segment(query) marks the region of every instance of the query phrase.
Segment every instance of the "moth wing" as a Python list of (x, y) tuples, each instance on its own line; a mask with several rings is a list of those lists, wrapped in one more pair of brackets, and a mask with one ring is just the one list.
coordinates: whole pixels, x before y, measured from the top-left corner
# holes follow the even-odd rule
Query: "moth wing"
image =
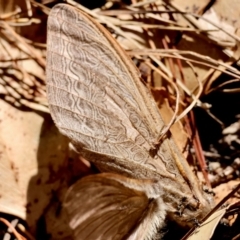
[(130, 187), (129, 185), (140, 184), (135, 180), (131, 179), (114, 174), (98, 174), (83, 178), (71, 187), (65, 199), (65, 206), (68, 212), (70, 220), (70, 226), (73, 230), (75, 239), (88, 240), (106, 240), (110, 239), (119, 240), (125, 239), (132, 240), (151, 239), (158, 234), (157, 231), (164, 223), (165, 214), (164, 205), (159, 203), (160, 200), (152, 199), (148, 199), (144, 191), (140, 191)]
[[(163, 123), (156, 105), (146, 88), (139, 79), (139, 73), (131, 60), (107, 31), (102, 26), (82, 12), (68, 5), (60, 4), (52, 8), (48, 21), (47, 60), (47, 89), (50, 112), (56, 124), (61, 132), (69, 137), (87, 158), (91, 160), (97, 159), (97, 165), (104, 171), (118, 172), (130, 176), (137, 175), (141, 178), (153, 177), (149, 170), (160, 172), (165, 176), (169, 176), (169, 172), (179, 176), (177, 169), (167, 148), (170, 144), (161, 144), (159, 153), (154, 159), (149, 153), (161, 130)], [(140, 165), (147, 170), (140, 170)]]

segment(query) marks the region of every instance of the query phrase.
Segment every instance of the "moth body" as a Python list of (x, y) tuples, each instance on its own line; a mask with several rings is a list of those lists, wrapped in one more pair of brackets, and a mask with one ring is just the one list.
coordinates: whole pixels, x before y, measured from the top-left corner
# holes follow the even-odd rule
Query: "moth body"
[(55, 124), (63, 134), (67, 136), (78, 151), (88, 160), (94, 163), (102, 173), (81, 179), (70, 188), (64, 204), (69, 214), (70, 226), (73, 230), (75, 239), (80, 240), (106, 240), (110, 239), (119, 240), (123, 239), (140, 240), (144, 239), (149, 240), (159, 238), (159, 231), (165, 224), (167, 220), (172, 220), (183, 226), (193, 226), (195, 219), (200, 220), (209, 212), (213, 205), (211, 196), (204, 192), (170, 135), (162, 139), (161, 144), (154, 145), (158, 140), (161, 130), (165, 125), (161, 117), (157, 106), (148, 90), (139, 79), (139, 72), (131, 60), (106, 29), (82, 11), (68, 5), (60, 4), (52, 8), (48, 21), (47, 60), (47, 92), (50, 111)]

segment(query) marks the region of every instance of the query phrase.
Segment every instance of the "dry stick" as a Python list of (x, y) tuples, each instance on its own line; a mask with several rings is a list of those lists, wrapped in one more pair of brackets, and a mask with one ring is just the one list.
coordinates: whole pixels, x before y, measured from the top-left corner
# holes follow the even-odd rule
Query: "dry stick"
[[(171, 58), (167, 58), (169, 63), (169, 67), (173, 75), (173, 79), (176, 79), (177, 78), (173, 62), (173, 59)], [(167, 39), (168, 41), (166, 34), (162, 40), (162, 42), (164, 49), (169, 49), (167, 42), (168, 42)]]
[(49, 8), (42, 4), (37, 2), (34, 0), (29, 0), (33, 5), (38, 7), (41, 8), (42, 11), (47, 15), (49, 15), (50, 11), (50, 8)]
[(180, 120), (187, 115), (197, 103), (198, 99), (199, 99), (201, 94), (202, 94), (203, 88), (202, 82), (201, 82), (197, 76), (197, 74), (194, 70), (194, 68), (190, 62), (187, 62), (190, 67), (191, 68), (198, 83), (199, 88), (198, 92), (195, 96), (195, 100), (194, 98), (192, 102), (177, 118), (176, 121), (179, 121)]
[(222, 92), (227, 93), (239, 93), (240, 92), (240, 88), (237, 88), (233, 89), (226, 89), (222, 90)]
[[(145, 1), (142, 1), (131, 5), (131, 6), (136, 8), (137, 7), (141, 7), (145, 5), (150, 5), (148, 4), (155, 3), (155, 4), (159, 1), (153, 0), (149, 0)], [(162, 2), (161, 0), (160, 2)]]
[(25, 226), (21, 225), (23, 224), (18, 223), (17, 226), (18, 230), (28, 238), (26, 239), (33, 240), (37, 240), (26, 230)]
[[(149, 18), (162, 22), (166, 24), (175, 25), (173, 26), (168, 26), (157, 24), (147, 24), (143, 22), (130, 21), (121, 19), (111, 18), (114, 25), (123, 27), (126, 26), (135, 26), (144, 27), (150, 29), (158, 29), (175, 31), (194, 32), (198, 33), (207, 32), (216, 32), (216, 29), (200, 29), (192, 27), (187, 26), (182, 26), (176, 22), (175, 22), (161, 18), (160, 17), (155, 15), (153, 11), (150, 10), (146, 11), (141, 11), (137, 10), (136, 12), (132, 12), (131, 10), (107, 10), (103, 11), (99, 11), (98, 14), (101, 15), (108, 17), (111, 16), (116, 16), (124, 14), (130, 14), (128, 15), (139, 14), (144, 14)], [(127, 7), (128, 9), (132, 9), (131, 7)], [(158, 14), (162, 11), (157, 11)]]
[[(189, 126), (189, 130), (191, 131), (191, 136), (193, 136), (193, 141), (194, 147), (196, 151), (197, 158), (199, 163), (207, 186), (211, 188), (211, 185), (208, 177), (206, 161), (203, 152), (202, 147), (197, 129), (196, 128), (195, 119), (192, 111), (190, 111), (190, 117), (192, 125), (190, 125), (187, 117), (187, 122)], [(195, 72), (193, 67), (190, 62), (187, 61), (188, 64), (191, 68), (196, 78), (199, 83), (199, 88), (201, 87), (201, 90), (199, 89), (199, 97), (203, 90), (202, 82), (198, 79), (197, 73)], [(195, 133), (194, 135), (190, 126), (195, 127)]]
[[(46, 112), (48, 113), (49, 111), (47, 107), (47, 104), (43, 102), (41, 98), (39, 98), (28, 92), (31, 88), (32, 86), (36, 86), (38, 85), (36, 81), (31, 83), (24, 81), (19, 80), (19, 83), (15, 82), (14, 81), (14, 85), (11, 84), (12, 81), (7, 81), (3, 79), (6, 84), (5, 89), (21, 104), (36, 110)], [(23, 76), (22, 79), (29, 79), (30, 77), (28, 73), (21, 67), (16, 66), (16, 67), (15, 71), (19, 71)], [(38, 93), (42, 92), (42, 96), (44, 97), (45, 96), (45, 92), (41, 91), (40, 87)], [(37, 105), (41, 104), (41, 106), (37, 106)], [(18, 84), (16, 87), (16, 83)], [(25, 76), (27, 75), (28, 77)]]
[[(177, 118), (175, 113), (167, 126), (165, 130), (168, 131), (172, 124), (173, 124), (178, 121), (182, 118), (187, 115), (187, 113), (191, 111), (191, 109), (195, 106), (196, 102), (196, 100), (192, 102)], [(197, 78), (199, 85), (199, 92), (198, 90), (197, 98), (199, 98), (202, 92), (203, 87), (201, 83), (198, 78)], [(158, 68), (157, 68), (152, 65), (148, 64), (151, 68), (155, 68), (153, 69), (158, 72), (161, 76), (165, 78), (166, 76), (161, 73)], [(206, 182), (209, 182), (208, 178), (206, 173), (205, 174)], [(203, 172), (206, 171), (203, 167)]]
[[(208, 108), (203, 108), (206, 112), (211, 117), (223, 127), (224, 126), (223, 122), (218, 119), (217, 117), (212, 114)], [(231, 75), (233, 75), (231, 73), (227, 72), (230, 76)], [(201, 85), (202, 87), (202, 81), (200, 81)], [(225, 72), (227, 71), (223, 71), (221, 68), (220, 71), (221, 69), (224, 73)], [(196, 88), (192, 91), (194, 92)], [(188, 61), (185, 62), (188, 63)], [(240, 80), (240, 75), (239, 78)]]
[(200, 30), (192, 28), (193, 29), (189, 28), (183, 27), (165, 26), (152, 24), (148, 24), (131, 21), (124, 21), (124, 23), (121, 19), (121, 22), (115, 23), (116, 26), (124, 27), (125, 25), (130, 26), (138, 26), (143, 28), (154, 29), (169, 30), (176, 31), (193, 32), (206, 32), (215, 31), (213, 30)]
[[(178, 58), (185, 61), (189, 61), (195, 63), (205, 66), (209, 67), (227, 74), (235, 78), (240, 78), (240, 71), (237, 70), (232, 67), (227, 65), (227, 64), (221, 62), (217, 62), (217, 61), (208, 57), (198, 54), (190, 54), (193, 52), (185, 53), (181, 52), (183, 51), (176, 52), (176, 51), (171, 54), (165, 53), (161, 49), (157, 49), (153, 51), (150, 49), (142, 49), (138, 50), (132, 50), (127, 52), (131, 55), (139, 54), (137, 55), (144, 55), (149, 56), (154, 55), (152, 56), (158, 55), (156, 56), (160, 55), (161, 57), (165, 57)], [(202, 56), (200, 57), (205, 59), (203, 60), (210, 63), (206, 63), (189, 58), (187, 58), (180, 55), (183, 54), (195, 55), (195, 57), (197, 57)], [(228, 71), (225, 70), (215, 66), (216, 65), (229, 69), (228, 70)], [(213, 64), (215, 65), (211, 65), (211, 63)], [(174, 55), (177, 54), (179, 55)]]
[[(202, 106), (209, 115), (217, 122), (222, 126), (224, 125), (223, 123), (210, 112), (208, 108), (204, 107), (202, 103), (199, 104), (198, 100), (196, 103), (198, 106)], [(213, 66), (209, 65), (210, 66), (215, 69), (223, 72), (227, 74), (233, 76), (237, 76), (239, 80), (240, 78), (240, 76), (234, 74), (224, 70), (220, 68), (217, 68)], [(196, 62), (203, 65), (207, 65), (209, 64), (204, 64), (204, 63), (189, 59), (189, 60), (185, 58), (181, 58), (180, 56), (176, 57), (178, 56), (165, 55), (169, 57), (184, 59), (185, 60), (187, 60), (192, 62)], [(183, 117), (181, 116), (185, 113), (183, 113), (178, 117), (181, 118)], [(202, 82), (200, 82), (201, 84), (202, 86)], [(233, 69), (231, 68), (230, 68), (231, 70)], [(182, 88), (184, 86), (183, 84)]]
[[(195, 126), (195, 132), (194, 136), (189, 121), (188, 117), (185, 118), (185, 119), (188, 125), (188, 130), (190, 134), (190, 136), (193, 136), (193, 141), (194, 147), (196, 151), (197, 158), (199, 162), (203, 175), (208, 187), (212, 187), (211, 186), (206, 169), (207, 169), (205, 157), (204, 157), (202, 148), (197, 130)], [(203, 90), (203, 87), (200, 80), (198, 78), (197, 74), (194, 69), (194, 68), (190, 62), (187, 62), (187, 63), (193, 71), (194, 75), (199, 83), (199, 97)], [(176, 59), (179, 61), (178, 64), (182, 78), (184, 84), (184, 77), (181, 66), (182, 66), (181, 63), (180, 59)], [(191, 123), (195, 125), (195, 121), (194, 116), (192, 111), (189, 111), (190, 115)]]
[[(173, 125), (176, 120), (178, 112), (178, 109), (176, 109), (172, 118), (168, 125), (168, 128), (167, 126), (166, 130), (167, 132), (170, 128), (172, 124)], [(176, 75), (174, 69), (173, 63), (171, 58), (167, 59), (169, 60), (169, 63), (170, 69), (173, 74), (173, 80), (177, 79), (176, 78)], [(162, 41), (163, 45), (167, 50), (168, 48), (168, 46), (166, 40), (163, 37)], [(175, 82), (174, 80), (174, 85), (172, 86), (176, 87), (174, 88), (178, 90), (176, 85), (175, 86)], [(179, 91), (176, 93), (179, 95), (179, 99), (180, 99), (180, 95)], [(176, 103), (176, 106), (179, 107), (179, 104)], [(171, 83), (172, 85), (172, 80)], [(160, 139), (159, 140), (160, 142)]]
[[(148, 37), (149, 35), (149, 30), (148, 29), (144, 29), (143, 27), (144, 33), (148, 34), (147, 35), (147, 41), (149, 45), (151, 48), (151, 49), (155, 49), (156, 48), (155, 43), (152, 39)], [(148, 80), (147, 82), (149, 86), (149, 89), (151, 84), (148, 83), (150, 83), (151, 83), (151, 75), (150, 77), (149, 75)]]
[[(168, 2), (170, 3), (166, 6), (170, 7), (169, 6), (177, 10), (158, 11), (154, 11), (154, 13), (164, 13), (162, 12), (169, 13), (182, 14), (189, 22), (190, 23), (194, 26), (197, 26), (199, 30), (201, 27), (196, 19), (199, 18), (200, 18), (207, 22), (211, 24), (220, 31), (224, 32), (226, 34), (235, 40), (239, 42), (240, 42), (240, 38), (237, 35), (230, 33), (221, 27), (217, 24), (202, 16), (189, 12), (187, 12), (183, 10), (178, 6), (174, 3), (172, 2)], [(214, 43), (217, 43), (217, 41), (210, 38), (209, 39), (214, 41)], [(226, 43), (225, 46), (228, 46)], [(232, 45), (233, 44), (229, 45), (232, 46)]]
[[(154, 13), (164, 13), (162, 12), (169, 13), (182, 14), (191, 24), (198, 27), (199, 30), (200, 28), (198, 21), (197, 22), (196, 18), (200, 18), (207, 22), (211, 24), (219, 30), (223, 32), (232, 38), (239, 42), (240, 42), (240, 38), (237, 35), (233, 34), (230, 33), (221, 27), (217, 24), (204, 17), (200, 15), (195, 14), (190, 12), (187, 12), (183, 10), (173, 2), (168, 2), (167, 6), (169, 6), (177, 10), (171, 11), (173, 10), (161, 11), (154, 11)], [(138, 4), (133, 4), (130, 6), (132, 10), (137, 7), (152, 3), (154, 2), (156, 5), (156, 1), (145, 1), (147, 2), (142, 2)], [(166, 5), (165, 3), (162, 4)]]
[[(235, 83), (240, 81), (240, 79), (233, 79), (231, 80), (230, 80), (218, 85), (218, 86), (211, 89), (210, 90), (208, 93), (211, 93), (213, 91), (219, 90), (218, 89), (223, 87), (232, 83)], [(223, 91), (225, 92), (224, 89)]]
[[(6, 23), (2, 22), (1, 22), (4, 26), (4, 27), (10, 31), (13, 36), (24, 44), (31, 53), (36, 53), (34, 48), (33, 48), (25, 42), (23, 38), (22, 38), (14, 32), (12, 28), (9, 27)], [(45, 111), (43, 112), (47, 112), (49, 111), (45, 108), (47, 107), (36, 106), (38, 105), (35, 103), (30, 103), (26, 100), (24, 99), (22, 99), (20, 100), (21, 104), (25, 105), (36, 110)], [(14, 64), (16, 68), (17, 69), (21, 72), (23, 76), (28, 74), (25, 70), (19, 67), (18, 64), (15, 63), (14, 58), (5, 46), (5, 51), (7, 52), (11, 59), (13, 59), (12, 64)], [(35, 55), (38, 61), (38, 63), (42, 64), (42, 67), (44, 67), (45, 62), (41, 56), (38, 59), (38, 56), (40, 55), (36, 54)], [(20, 95), (24, 94), (24, 92), (20, 93), (17, 89), (13, 87)], [(25, 80), (23, 83), (29, 85), (31, 88), (32, 84), (30, 86)], [(33, 85), (37, 85), (35, 80), (35, 84), (33, 81)], [(25, 50), (21, 50), (27, 53), (25, 54), (28, 54)], [(39, 94), (41, 91), (41, 89), (39, 89)], [(28, 93), (25, 94), (29, 95)], [(25, 79), (24, 76), (23, 79)], [(30, 78), (29, 76), (28, 80)], [(19, 47), (18, 45), (17, 47)], [(32, 108), (31, 106), (32, 104)], [(43, 92), (42, 93), (43, 95)]]
[[(170, 54), (170, 53), (174, 54), (176, 53), (180, 55), (191, 55), (198, 58), (204, 60), (202, 61), (210, 62), (210, 63), (225, 67), (226, 68), (232, 71), (232, 72), (239, 73), (239, 71), (235, 68), (231, 66), (230, 65), (223, 62), (220, 62), (208, 56), (197, 53), (192, 51), (180, 50), (171, 49), (167, 50), (161, 49), (157, 49), (156, 52), (154, 52), (152, 53), (150, 49), (150, 53), (154, 54), (163, 54), (167, 53)], [(144, 49), (142, 49), (138, 51), (144, 51)], [(234, 59), (232, 60), (236, 60), (238, 59)]]
[(208, 177), (207, 166), (204, 154), (203, 153), (202, 147), (199, 136), (198, 131), (196, 128), (195, 119), (193, 112), (191, 110), (190, 114), (190, 118), (192, 123), (192, 126), (194, 126), (194, 133), (192, 133), (194, 137), (193, 141), (194, 147), (196, 150), (196, 154), (198, 161), (200, 165), (201, 171), (203, 173), (204, 179), (205, 180), (208, 187), (211, 188), (211, 184)]
[(20, 13), (21, 11), (20, 7), (16, 6), (15, 10), (12, 11), (14, 12), (2, 13), (1, 12), (0, 19), (0, 20), (4, 20), (5, 21)]
[(197, 22), (196, 18), (200, 18), (207, 22), (211, 24), (215, 27), (229, 36), (239, 42), (240, 42), (240, 38), (237, 35), (233, 34), (230, 33), (221, 27), (219, 25), (204, 17), (193, 13), (186, 12), (183, 10), (176, 4), (172, 1), (168, 1), (169, 5), (170, 6), (175, 9), (181, 14), (183, 14), (185, 18), (195, 26), (200, 27), (198, 21)]
[[(207, 185), (207, 186), (211, 188), (211, 185), (209, 180), (207, 170), (206, 172), (207, 167), (205, 157), (204, 157), (202, 148), (199, 137), (197, 129), (195, 128), (195, 134), (193, 135), (191, 131), (191, 136), (193, 136), (193, 141), (194, 147), (196, 151), (197, 158), (200, 165), (201, 169), (202, 172)], [(202, 95), (203, 87), (202, 82), (200, 81), (194, 68), (191, 63), (187, 61), (186, 63), (189, 65), (193, 72), (195, 77), (199, 84), (199, 91), (197, 97), (200, 97), (201, 93)], [(192, 111), (189, 111), (190, 115), (191, 123), (195, 126), (195, 121), (194, 116)], [(186, 118), (187, 121), (189, 125), (189, 127), (191, 126), (188, 121), (188, 118)], [(189, 131), (191, 129), (190, 127)], [(180, 115), (179, 117), (181, 117)]]
[[(206, 170), (206, 168), (202, 166), (204, 166), (206, 165), (205, 158), (201, 156), (204, 154), (201, 154), (202, 155), (198, 155), (199, 165), (200, 163), (202, 173), (203, 173), (204, 178), (208, 186), (210, 187), (210, 184)], [(194, 135), (194, 137), (193, 141), (195, 146), (196, 152), (200, 152), (202, 153), (201, 148), (199, 148), (199, 144), (197, 145), (196, 143), (198, 139), (195, 136), (197, 135)], [(171, 71), (172, 69), (173, 75), (177, 76), (173, 73), (175, 72), (174, 69), (172, 59), (171, 57), (169, 60)], [(181, 66), (180, 61), (181, 60), (177, 59), (179, 61), (178, 64), (181, 73), (182, 80), (184, 80), (184, 76), (183, 75)], [(195, 77), (198, 78), (196, 72), (194, 70), (193, 66), (189, 63), (190, 66), (194, 73)], [(166, 42), (167, 41), (163, 41), (163, 45), (165, 46), (165, 49), (168, 48)], [(199, 92), (200, 95), (202, 91), (202, 88)], [(190, 115), (192, 115), (192, 111), (190, 111)], [(199, 81), (197, 78), (198, 81), (199, 83)], [(192, 121), (193, 123), (193, 120)]]
[[(173, 9), (177, 9), (176, 10), (158, 11), (145, 11), (147, 15), (147, 12), (161, 13), (170, 13), (181, 14), (193, 25), (198, 27), (198, 30), (196, 31), (202, 31), (201, 27), (196, 19), (196, 18), (200, 18), (209, 23), (213, 25), (214, 27), (223, 32), (235, 40), (239, 42), (240, 42), (240, 38), (237, 35), (233, 34), (230, 33), (221, 27), (217, 24), (204, 17), (190, 12), (186, 12), (182, 10), (175, 4), (171, 2), (171, 4), (169, 1), (168, 8), (170, 5)], [(133, 7), (136, 7), (136, 5), (133, 5), (129, 7), (128, 8), (134, 11), (136, 9), (136, 14), (141, 12), (141, 13), (143, 12)], [(214, 42), (216, 43), (215, 39)], [(166, 5), (165, 2), (164, 5)], [(148, 14), (147, 16), (149, 16)], [(205, 29), (204, 31), (206, 31)]]
[(18, 27), (29, 26), (33, 24), (39, 24), (41, 23), (40, 19), (34, 18), (16, 18), (18, 19), (14, 19), (10, 21), (8, 21), (9, 26), (14, 27)]
[(240, 234), (237, 234), (236, 236), (231, 239), (233, 240), (239, 240), (240, 238)]
[[(151, 13), (153, 11), (140, 11), (132, 12), (132, 10), (101, 10), (103, 11), (99, 11), (98, 14), (106, 16), (113, 16), (115, 17), (124, 14), (132, 15), (139, 14), (144, 14), (148, 17), (158, 21), (162, 23), (168, 24), (174, 26), (168, 26), (156, 24), (146, 24), (143, 22), (131, 21), (120, 19), (114, 18), (113, 20), (116, 25), (130, 25), (144, 26), (142, 25), (147, 26), (150, 28), (162, 28), (162, 27), (170, 30), (189, 31), (206, 32), (213, 31), (217, 31), (215, 30), (208, 30), (210, 29), (203, 30), (205, 29), (200, 30), (196, 28), (192, 28), (184, 26), (181, 25), (176, 22), (166, 19), (164, 19)], [(132, 8), (128, 7), (126, 8), (130, 9)], [(176, 28), (173, 27), (175, 26)]]
[(176, 104), (175, 111), (172, 118), (165, 128), (163, 129), (162, 130), (158, 139), (158, 143), (160, 141), (163, 136), (167, 133), (172, 125), (176, 122), (178, 110), (179, 109), (180, 95), (179, 91), (175, 83), (168, 78), (168, 76), (167, 76), (156, 67), (152, 64), (148, 62), (145, 63), (158, 73), (167, 81), (173, 86), (176, 92)]
[[(198, 80), (197, 75), (194, 70), (191, 64), (189, 63), (190, 66), (195, 74), (197, 80), (199, 84), (199, 91), (196, 98), (189, 107), (187, 107), (176, 119), (175, 116), (171, 119), (173, 120), (172, 123), (173, 125), (173, 123), (178, 121), (186, 115), (193, 107), (196, 103), (196, 102), (199, 98), (202, 92), (203, 88), (202, 83)], [(173, 74), (174, 79), (178, 79), (174, 75), (173, 63), (171, 61), (170, 63), (170, 67), (172, 71), (171, 71)], [(164, 43), (166, 49), (168, 49), (166, 44), (165, 43), (167, 42), (163, 42), (163, 45)]]
[(10, 228), (13, 233), (17, 239), (18, 240), (26, 240), (26, 238), (25, 238), (19, 234), (16, 230), (11, 224), (9, 221), (3, 218), (0, 218), (0, 221), (4, 223), (8, 228)]
[[(156, 16), (156, 13), (160, 13), (158, 14), (165, 13), (173, 13), (173, 11), (165, 10), (166, 11), (160, 10), (161, 11), (157, 10), (140, 10), (136, 8), (132, 5), (133, 6), (128, 6), (127, 8), (132, 10), (135, 14), (141, 13), (145, 13), (146, 15), (146, 17), (156, 19), (160, 21), (163, 21), (169, 24), (173, 24), (174, 25), (178, 24), (179, 25), (178, 23), (168, 20), (168, 22), (166, 19), (158, 18), (158, 16)], [(208, 30), (192, 28), (193, 27), (189, 26), (186, 28), (185, 26), (181, 28), (180, 29), (176, 27), (177, 28), (171, 27), (165, 27), (165, 29), (172, 30), (177, 30), (184, 31), (184, 29), (191, 31), (199, 32), (203, 31), (203, 32), (207, 31), (212, 31), (212, 30), (208, 29)], [(154, 2), (155, 7), (156, 6), (156, 2)], [(215, 29), (213, 29), (213, 31), (215, 31), (217, 30)], [(174, 13), (180, 13), (178, 12), (174, 11), (176, 12)], [(180, 30), (181, 29), (183, 30)]]
[(27, 13), (30, 18), (33, 16), (32, 8), (29, 0), (25, 0), (26, 5)]
[(46, 61), (38, 54), (37, 54), (35, 50), (23, 40), (21, 36), (16, 33), (6, 22), (2, 21), (0, 23), (9, 31), (16, 40), (17, 41), (21, 43), (26, 47), (29, 52), (28, 54), (31, 56), (32, 55), (36, 60), (39, 64), (41, 66), (44, 68), (46, 67)]

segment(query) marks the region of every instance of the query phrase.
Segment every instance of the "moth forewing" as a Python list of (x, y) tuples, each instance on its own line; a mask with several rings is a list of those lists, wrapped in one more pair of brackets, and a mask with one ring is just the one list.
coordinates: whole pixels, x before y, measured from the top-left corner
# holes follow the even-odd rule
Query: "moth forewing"
[[(195, 219), (200, 219), (211, 209), (212, 203), (211, 197), (204, 193), (186, 161), (176, 146), (171, 136), (165, 137), (154, 154), (150, 154), (160, 134), (160, 130), (164, 125), (156, 104), (149, 92), (139, 79), (139, 73), (131, 60), (106, 29), (83, 12), (68, 5), (60, 4), (52, 8), (48, 21), (47, 58), (47, 90), (50, 112), (55, 123), (61, 132), (68, 137), (85, 158), (95, 163), (102, 172), (114, 173), (114, 178), (108, 178), (108, 184), (104, 180), (106, 176), (96, 177), (100, 183), (104, 182), (100, 189), (107, 188), (110, 204), (119, 211), (114, 212), (121, 220), (119, 224), (129, 224), (129, 219), (121, 209), (121, 202), (117, 201), (114, 191), (118, 188), (112, 183), (116, 181), (120, 182), (119, 189), (123, 194), (130, 189), (143, 194), (138, 199), (141, 207), (136, 207), (131, 199), (137, 196), (129, 196), (128, 201), (136, 208), (135, 229), (128, 227), (129, 239), (137, 239), (138, 234), (145, 228), (151, 229), (152, 235), (147, 229), (143, 239), (150, 239), (163, 224), (165, 217), (169, 218), (183, 225), (192, 225)], [(98, 234), (100, 239), (111, 239), (111, 230), (107, 231), (108, 235), (104, 235), (106, 230), (107, 223), (113, 216), (109, 217), (109, 210), (106, 198), (95, 188), (94, 177), (91, 177), (91, 181), (82, 179), (69, 193), (67, 203), (71, 218), (75, 223), (73, 228), (78, 237), (80, 232), (87, 239), (88, 234)], [(76, 209), (78, 198), (86, 199), (90, 195), (96, 195), (95, 200), (102, 206), (101, 215), (106, 222), (94, 220), (99, 212), (94, 204), (88, 201), (82, 201), (81, 213)], [(114, 235), (114, 239), (122, 239), (123, 234)], [(81, 190), (84, 183), (88, 187)], [(94, 226), (95, 221), (100, 224)]]

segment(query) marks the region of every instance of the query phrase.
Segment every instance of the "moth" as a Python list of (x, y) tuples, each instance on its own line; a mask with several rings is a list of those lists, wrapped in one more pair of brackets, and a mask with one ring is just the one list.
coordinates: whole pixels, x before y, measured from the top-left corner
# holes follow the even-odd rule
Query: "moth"
[(69, 214), (70, 226), (73, 230), (75, 239), (97, 239), (101, 240), (112, 239), (116, 240), (125, 239), (137, 240), (162, 238), (158, 234), (168, 220), (174, 221), (183, 226), (192, 226), (210, 211), (213, 205), (211, 195), (205, 193), (172, 138), (170, 134), (162, 139), (160, 144), (156, 144), (161, 134), (161, 129), (165, 126), (155, 102), (147, 88), (140, 80), (139, 71), (124, 51), (105, 28), (85, 13), (69, 5), (59, 4), (52, 9), (48, 20), (47, 47), (47, 93), (50, 112), (55, 123), (61, 132), (69, 138), (76, 149), (87, 159), (96, 165), (102, 173), (84, 178), (75, 183), (70, 189), (66, 197), (65, 204)]

